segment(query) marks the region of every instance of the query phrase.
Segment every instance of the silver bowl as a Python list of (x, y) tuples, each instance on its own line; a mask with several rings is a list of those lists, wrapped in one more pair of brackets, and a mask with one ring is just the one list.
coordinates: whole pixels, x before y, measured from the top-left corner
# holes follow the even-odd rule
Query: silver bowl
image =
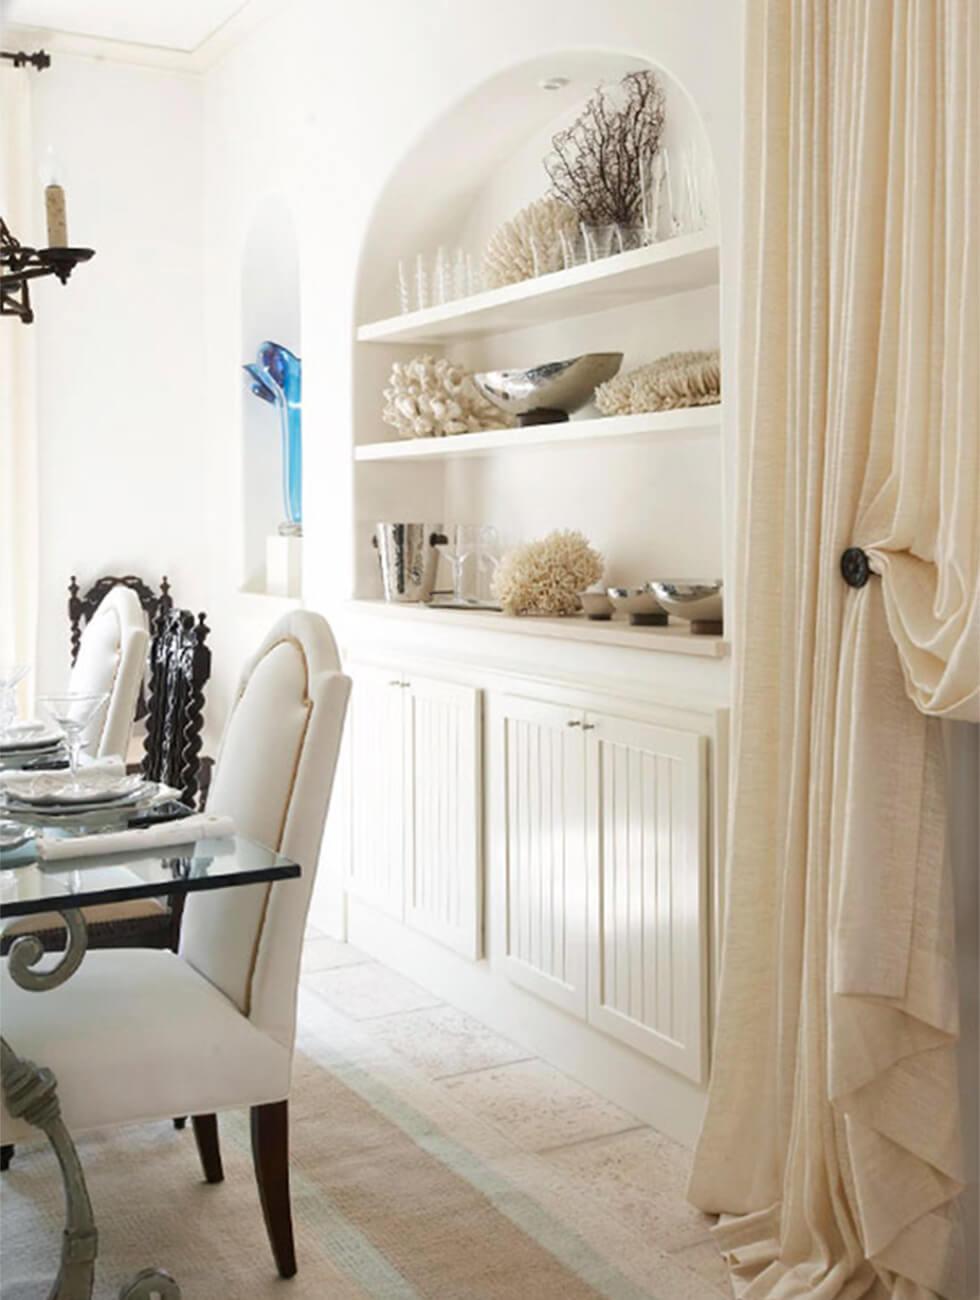
[(667, 612), (691, 623), (691, 633), (721, 635), (723, 614), (723, 580), (660, 579), (649, 582), (647, 588)]
[(645, 587), (609, 587), (606, 594), (617, 612), (626, 613), (631, 624), (642, 626), (664, 626), (668, 623), (667, 615), (653, 594)]
[(506, 413), (515, 416), (521, 426), (566, 421), (570, 414), (589, 403), (597, 386), (611, 378), (618, 372), (623, 360), (623, 353), (591, 353), (522, 370), (502, 370), (478, 373), (473, 376), (477, 388), (490, 402)]
[(587, 618), (594, 621), (605, 621), (610, 619), (613, 611), (612, 603), (604, 591), (587, 591), (580, 593), (580, 600)]

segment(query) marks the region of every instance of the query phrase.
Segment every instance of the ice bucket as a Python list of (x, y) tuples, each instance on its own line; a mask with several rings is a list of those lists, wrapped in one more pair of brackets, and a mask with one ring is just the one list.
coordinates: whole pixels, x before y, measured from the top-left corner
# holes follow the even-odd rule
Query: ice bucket
[(376, 525), (372, 540), (378, 554), (385, 599), (390, 602), (409, 603), (426, 602), (431, 597), (435, 580), (438, 555), (437, 546), (448, 541), (440, 524), (381, 522)]

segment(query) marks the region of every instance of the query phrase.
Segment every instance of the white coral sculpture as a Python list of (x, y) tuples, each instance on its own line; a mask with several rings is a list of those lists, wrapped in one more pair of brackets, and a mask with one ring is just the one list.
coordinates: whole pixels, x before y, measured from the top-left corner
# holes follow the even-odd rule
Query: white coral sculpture
[(681, 352), (668, 354), (649, 364), (616, 376), (597, 387), (594, 398), (596, 407), (605, 415), (619, 415), (712, 404), (720, 402), (720, 353), (716, 350)]
[(440, 437), (515, 425), (515, 419), (494, 407), (480, 394), (467, 371), (460, 365), (445, 358), (436, 359), (430, 355), (423, 355), (403, 363), (397, 362), (393, 365), (384, 396), (383, 420), (403, 438)]
[(555, 530), (542, 539), (521, 545), (504, 556), (493, 577), (492, 592), (506, 614), (571, 615), (580, 608), (579, 594), (602, 577), (604, 560), (580, 532)]
[(578, 230), (579, 220), (576, 210), (568, 204), (554, 198), (546, 197), (533, 202), (507, 221), (490, 237), (483, 256), (483, 269), (487, 288), (499, 287), (561, 269), (564, 265), (562, 241), (574, 241)]

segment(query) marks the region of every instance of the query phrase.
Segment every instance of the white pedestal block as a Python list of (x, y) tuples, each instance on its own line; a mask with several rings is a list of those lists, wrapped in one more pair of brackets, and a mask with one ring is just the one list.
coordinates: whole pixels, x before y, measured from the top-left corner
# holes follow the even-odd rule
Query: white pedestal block
[(266, 591), (271, 595), (290, 597), (300, 597), (302, 590), (302, 537), (274, 535), (266, 538)]

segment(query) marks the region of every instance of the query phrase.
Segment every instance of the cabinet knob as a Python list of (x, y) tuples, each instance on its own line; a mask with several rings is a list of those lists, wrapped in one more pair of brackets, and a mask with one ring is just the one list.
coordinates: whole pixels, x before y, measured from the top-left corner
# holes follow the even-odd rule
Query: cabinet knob
[(388, 684), (392, 687), (399, 687), (404, 684), (398, 680), (391, 680)]
[(585, 731), (592, 730), (596, 729), (595, 724), (587, 723), (583, 723), (581, 728)]
[(579, 720), (569, 720), (566, 724), (567, 727), (573, 728), (577, 728), (582, 727), (583, 723)]

